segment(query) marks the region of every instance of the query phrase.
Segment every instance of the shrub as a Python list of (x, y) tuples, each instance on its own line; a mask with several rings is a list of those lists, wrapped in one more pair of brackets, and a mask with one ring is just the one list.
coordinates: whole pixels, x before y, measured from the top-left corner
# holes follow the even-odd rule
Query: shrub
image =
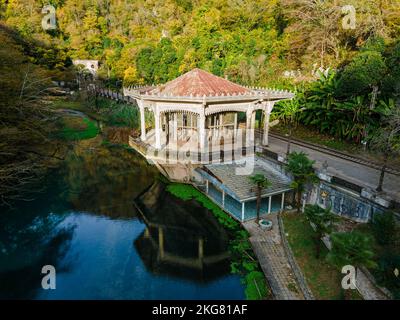
[(391, 251), (386, 251), (379, 259), (377, 268), (374, 274), (379, 284), (389, 289), (394, 296), (395, 299), (400, 299), (400, 282), (399, 278), (395, 274), (395, 269), (400, 270), (400, 255)]
[(371, 221), (372, 226), (372, 230), (375, 238), (379, 245), (392, 245), (396, 242), (397, 234), (397, 228), (395, 218), (393, 212), (385, 212), (383, 213), (374, 215), (372, 222)]

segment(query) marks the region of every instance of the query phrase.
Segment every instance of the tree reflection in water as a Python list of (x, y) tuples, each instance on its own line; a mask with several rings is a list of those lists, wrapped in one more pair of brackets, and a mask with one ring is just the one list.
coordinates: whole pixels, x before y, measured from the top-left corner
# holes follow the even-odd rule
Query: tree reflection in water
[(106, 215), (112, 218), (134, 218), (137, 214), (136, 210), (132, 203), (133, 199), (151, 184), (154, 180), (158, 173), (157, 169), (147, 163), (146, 159), (140, 156), (134, 151), (118, 146), (97, 146), (93, 149), (87, 148), (76, 148), (74, 153), (68, 158), (66, 167), (64, 169), (65, 196), (71, 204), (73, 209), (101, 215)]
[[(47, 191), (35, 201), (17, 205), (14, 209), (0, 215), (0, 299), (20, 298), (28, 299), (241, 299), (245, 296), (239, 276), (229, 274), (229, 256), (227, 252), (228, 236), (211, 214), (194, 202), (184, 202), (174, 198), (165, 191), (162, 183), (155, 183), (158, 173), (155, 167), (149, 165), (144, 158), (128, 148), (102, 145), (101, 140), (79, 141), (62, 166), (46, 178)], [(42, 267), (49, 264), (55, 266), (57, 273), (57, 290), (45, 290), (41, 289)], [(138, 196), (141, 200), (141, 215), (132, 202)]]

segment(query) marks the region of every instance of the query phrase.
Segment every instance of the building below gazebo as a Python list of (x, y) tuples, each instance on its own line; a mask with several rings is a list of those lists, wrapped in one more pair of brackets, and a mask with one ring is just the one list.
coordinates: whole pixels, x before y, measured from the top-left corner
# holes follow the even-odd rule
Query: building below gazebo
[[(256, 123), (256, 111), (261, 110), (264, 116), (262, 132), (262, 144), (268, 145), (268, 134), (270, 114), (275, 103), (283, 99), (289, 99), (294, 96), (292, 92), (259, 88), (250, 88), (236, 84), (230, 81), (196, 68), (169, 82), (156, 86), (134, 87), (124, 88), (124, 95), (136, 100), (140, 113), (141, 142), (155, 150), (177, 150), (207, 152), (216, 146), (233, 146), (238, 143), (240, 147), (244, 144), (249, 145), (254, 144), (254, 131)], [(154, 129), (147, 130), (145, 111), (150, 110), (154, 118)], [(244, 123), (239, 122), (239, 114), (241, 119), (245, 119)]]
[[(200, 188), (205, 193), (217, 204), (241, 222), (256, 218), (256, 206), (257, 196), (256, 187), (250, 180), (248, 175), (243, 175), (237, 174), (237, 168), (243, 165), (239, 163), (233, 164), (232, 163), (226, 164), (219, 163), (205, 165), (194, 170), (202, 177), (202, 184)], [(284, 209), (286, 203), (290, 202), (292, 198), (291, 189), (291, 181), (287, 176), (267, 161), (257, 157), (254, 157), (251, 175), (262, 174), (271, 182), (271, 186), (267, 189), (263, 189), (261, 193), (260, 210), (261, 214), (268, 214), (280, 211)]]

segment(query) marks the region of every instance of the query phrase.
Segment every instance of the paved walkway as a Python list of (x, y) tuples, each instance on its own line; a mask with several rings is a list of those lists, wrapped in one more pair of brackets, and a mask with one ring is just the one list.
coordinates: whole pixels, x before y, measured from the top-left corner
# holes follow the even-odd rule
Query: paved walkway
[(243, 223), (244, 228), (250, 233), (250, 241), (254, 251), (276, 299), (281, 300), (303, 300), (304, 297), (295, 279), (294, 273), (290, 266), (281, 241), (281, 237), (279, 231), (279, 227), (276, 214), (269, 214), (268, 219), (273, 221), (273, 229), (269, 231), (264, 231), (252, 220)]
[[(318, 151), (312, 150), (302, 146), (296, 145), (292, 143), (291, 146), (291, 151), (302, 151), (309, 155), (310, 158), (316, 161), (316, 167), (321, 169), (324, 162), (326, 160), (329, 166), (327, 171), (331, 174), (342, 178), (358, 185), (375, 189), (378, 183), (380, 174), (379, 170), (329, 155), (323, 153)], [(386, 173), (383, 186), (384, 192), (386, 193), (394, 199), (400, 202), (400, 176)], [(270, 136), (269, 139), (269, 145), (268, 149), (281, 155), (286, 154), (287, 142), (281, 140)]]

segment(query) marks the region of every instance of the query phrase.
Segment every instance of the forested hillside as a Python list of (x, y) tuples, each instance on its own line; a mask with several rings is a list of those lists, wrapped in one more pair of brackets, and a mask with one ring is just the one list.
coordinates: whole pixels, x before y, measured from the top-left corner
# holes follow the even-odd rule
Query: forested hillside
[[(368, 38), (380, 36), (390, 45), (400, 33), (400, 0), (335, 0), (331, 1), (297, 0), (170, 0), (163, 1), (151, 0), (122, 1), (118, 0), (53, 0), (48, 2), (56, 6), (57, 30), (43, 31), (41, 24), (42, 17), (41, 8), (49, 1), (27, 0), (1, 0), (2, 19), (7, 25), (16, 29), (25, 37), (39, 40), (46, 44), (62, 50), (58, 55), (48, 50), (46, 58), (56, 60), (55, 65), (67, 57), (85, 59), (99, 59), (102, 63), (100, 74), (107, 79), (124, 78), (129, 83), (153, 83), (164, 82), (195, 67), (206, 69), (217, 75), (227, 76), (232, 80), (252, 85), (277, 85), (285, 80), (282, 76), (285, 71), (297, 80), (310, 79), (312, 71), (321, 66), (335, 68), (352, 57), (365, 43)], [(356, 25), (354, 29), (343, 29), (342, 21), (346, 14), (341, 11), (344, 5), (353, 5), (356, 11)]]

